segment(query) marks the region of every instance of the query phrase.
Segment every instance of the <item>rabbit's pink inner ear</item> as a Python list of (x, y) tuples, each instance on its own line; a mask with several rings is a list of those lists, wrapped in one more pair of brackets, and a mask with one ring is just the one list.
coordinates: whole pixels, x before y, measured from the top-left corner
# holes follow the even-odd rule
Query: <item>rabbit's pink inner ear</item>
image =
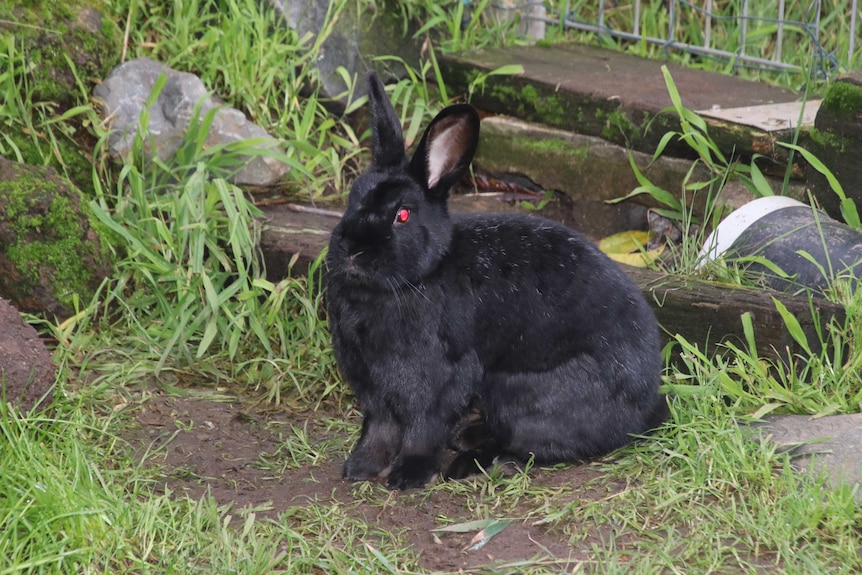
[(455, 118), (450, 121), (443, 120), (431, 136), (426, 158), (427, 187), (431, 189), (438, 183), (441, 178), (458, 167), (463, 159), (465, 151), (469, 144), (469, 138), (461, 123)]

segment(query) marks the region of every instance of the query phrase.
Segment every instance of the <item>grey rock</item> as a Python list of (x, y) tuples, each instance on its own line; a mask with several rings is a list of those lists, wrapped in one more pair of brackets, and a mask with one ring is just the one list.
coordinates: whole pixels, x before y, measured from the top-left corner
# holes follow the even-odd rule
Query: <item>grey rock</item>
[[(124, 157), (130, 154), (145, 103), (160, 75), (164, 74), (167, 79), (155, 102), (149, 109), (148, 136), (145, 144), (155, 151), (160, 159), (167, 160), (177, 151), (192, 120), (198, 103), (201, 116), (217, 107), (205, 144), (209, 147), (250, 139), (262, 139), (257, 148), (275, 148), (279, 143), (257, 125), (247, 120), (241, 112), (224, 104), (210, 95), (199, 78), (193, 74), (177, 71), (148, 58), (139, 58), (116, 67), (104, 81), (94, 89), (94, 94), (103, 104), (102, 115), (110, 121), (112, 132), (108, 140), (110, 154), (116, 157)], [(232, 178), (235, 183), (262, 186), (274, 184), (289, 172), (289, 166), (269, 156), (249, 156), (244, 165)]]
[[(862, 413), (815, 418), (804, 415), (789, 415), (769, 416), (755, 426), (760, 438), (772, 442), (782, 450), (789, 451), (793, 458), (793, 466), (803, 471), (811, 469), (817, 472), (825, 470), (832, 486), (845, 485), (859, 486), (862, 481)], [(862, 490), (857, 489), (855, 493), (857, 502), (862, 503)]]
[(337, 70), (342, 67), (352, 79), (354, 86), (353, 97), (364, 95), (366, 89), (363, 77), (370, 70), (375, 70), (385, 78), (403, 78), (406, 72), (404, 66), (397, 60), (374, 60), (378, 56), (395, 56), (413, 68), (419, 68), (419, 45), (412, 38), (416, 28), (411, 27), (405, 32), (402, 18), (397, 7), (383, 2), (363, 6), (363, 10), (359, 11), (356, 3), (346, 3), (339, 14), (334, 15), (332, 7), (335, 3), (328, 0), (265, 0), (300, 37), (310, 35), (315, 38), (328, 30), (328, 34), (322, 43), (316, 63), (322, 95), (346, 106), (348, 98), (348, 87)]
[(543, 3), (535, 2), (525, 3), (512, 0), (502, 0), (489, 4), (486, 10), (493, 22), (511, 22), (517, 19), (517, 25), (515, 30), (519, 35), (538, 40), (545, 39), (547, 10)]

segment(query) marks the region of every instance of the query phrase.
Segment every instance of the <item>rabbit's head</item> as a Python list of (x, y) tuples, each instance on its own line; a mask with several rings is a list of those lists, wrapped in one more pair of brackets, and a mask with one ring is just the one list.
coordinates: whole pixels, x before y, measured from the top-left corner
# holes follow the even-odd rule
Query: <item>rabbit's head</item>
[(333, 232), (328, 260), (330, 274), (341, 280), (391, 291), (416, 282), (433, 271), (448, 249), (453, 232), (447, 209), (448, 190), (467, 172), (478, 142), (480, 118), (473, 107), (463, 104), (449, 106), (439, 113), (425, 131), (412, 159), (406, 155), (400, 122), (377, 75), (372, 72), (368, 77), (373, 137), (372, 164), (370, 169), (356, 180), (351, 189), (346, 212)]

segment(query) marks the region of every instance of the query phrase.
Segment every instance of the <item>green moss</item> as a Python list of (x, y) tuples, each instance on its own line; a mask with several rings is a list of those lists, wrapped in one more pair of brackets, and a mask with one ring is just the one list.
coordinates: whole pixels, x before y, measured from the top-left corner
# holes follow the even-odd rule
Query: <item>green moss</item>
[(556, 95), (543, 95), (531, 84), (527, 84), (519, 89), (511, 86), (497, 83), (492, 89), (492, 97), (499, 101), (516, 115), (523, 117), (533, 117), (542, 122), (555, 126), (566, 127), (568, 123), (568, 118), (562, 98)]
[[(107, 16), (104, 4), (96, 0), (80, 0), (59, 3), (46, 0), (36, 0), (22, 4), (0, 0), (0, 12), (8, 17), (6, 26), (0, 27), (0, 35), (13, 35), (17, 50), (26, 53), (31, 94), (34, 102), (50, 102), (65, 110), (79, 101), (85, 101), (88, 95), (79, 93), (75, 72), (82, 82), (91, 83), (103, 77), (118, 63), (122, 44), (122, 34), (117, 25)], [(74, 66), (74, 74), (69, 62)]]
[(68, 177), (87, 194), (92, 194), (92, 163), (70, 136), (83, 133), (81, 122), (88, 114), (76, 115), (64, 121), (47, 123), (74, 106), (87, 104), (91, 86), (110, 71), (118, 62), (122, 40), (119, 27), (105, 15), (104, 5), (94, 0), (78, 0), (68, 3), (58, 3), (41, 0), (10, 4), (8, 0), (0, 0), (0, 10), (7, 22), (0, 25), (0, 40), (13, 48), (6, 51), (7, 62), (12, 71), (0, 87), (8, 92), (24, 86), (17, 104), (0, 112), (0, 126), (4, 134), (0, 142), (0, 153), (7, 158), (18, 159), (33, 165), (49, 165)]
[(821, 109), (833, 115), (849, 119), (855, 117), (862, 109), (862, 87), (846, 82), (835, 82), (828, 90), (821, 104)]
[(847, 138), (839, 135), (831, 131), (825, 130), (819, 130), (813, 127), (809, 129), (808, 135), (813, 142), (824, 148), (830, 148), (839, 153), (844, 152), (845, 149), (848, 143)]
[(599, 120), (604, 116), (604, 122), (601, 133), (603, 138), (610, 141), (617, 141), (621, 137), (625, 140), (629, 140), (637, 136), (640, 132), (640, 128), (632, 122), (622, 110), (617, 109), (601, 115), (601, 110), (596, 110), (596, 116)]
[(612, 142), (628, 142), (637, 138), (641, 135), (642, 128), (633, 122), (631, 120), (625, 112), (619, 109), (615, 109), (608, 111), (600, 108), (595, 110), (595, 118), (601, 126), (601, 137)]
[[(98, 242), (88, 237), (89, 230), (85, 228), (93, 218), (86, 204), (75, 197), (69, 197), (59, 184), (48, 178), (35, 179), (33, 172), (23, 173), (21, 178), (0, 182), (0, 199), (6, 199), (5, 222), (7, 236), (15, 239), (6, 248), (6, 256), (20, 273), (20, 290), (26, 292), (38, 283), (44, 268), (48, 269), (54, 297), (68, 309), (72, 309), (73, 293), (88, 298), (91, 294), (97, 268), (105, 266), (105, 258)], [(71, 189), (71, 193), (77, 195), (78, 191)]]
[(589, 153), (589, 148), (579, 147), (565, 140), (557, 139), (550, 139), (536, 140), (524, 138), (519, 143), (522, 148), (528, 150), (540, 153), (551, 153), (564, 155), (576, 161), (586, 159)]

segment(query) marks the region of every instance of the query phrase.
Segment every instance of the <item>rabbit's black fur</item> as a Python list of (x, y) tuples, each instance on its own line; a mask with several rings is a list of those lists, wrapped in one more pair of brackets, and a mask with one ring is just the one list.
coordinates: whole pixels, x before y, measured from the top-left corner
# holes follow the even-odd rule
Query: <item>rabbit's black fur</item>
[(448, 471), (458, 478), (498, 457), (523, 462), (534, 456), (536, 464), (582, 460), (608, 453), (663, 422), (667, 405), (659, 392), (661, 363), (657, 322), (637, 287), (589, 241), (564, 226), (531, 215), (448, 215), (448, 189), (465, 174), (478, 142), (479, 118), (472, 106), (456, 105), (444, 109), (429, 125), (412, 160), (406, 156), (400, 123), (376, 74), (368, 75), (373, 135), (373, 167), (354, 182), (345, 215), (333, 232), (327, 260), (329, 317), (337, 363), (356, 396), (364, 416), (361, 438), (344, 466), (344, 477), (355, 481), (387, 476), (389, 488), (403, 489), (423, 485), (437, 473), (452, 432), (471, 409), (479, 410), (487, 442), (459, 456)]

